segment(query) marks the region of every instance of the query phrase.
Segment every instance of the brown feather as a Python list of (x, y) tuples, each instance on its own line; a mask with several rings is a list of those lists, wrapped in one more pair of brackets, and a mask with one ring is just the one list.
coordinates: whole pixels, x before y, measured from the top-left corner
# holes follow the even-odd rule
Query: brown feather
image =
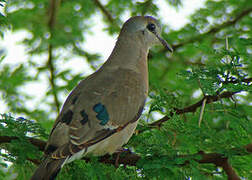
[(59, 172), (63, 163), (64, 163), (65, 159), (60, 159), (58, 160), (52, 159), (49, 157), (47, 157), (40, 165), (36, 170), (34, 174), (33, 175), (30, 180), (54, 180), (57, 175)]

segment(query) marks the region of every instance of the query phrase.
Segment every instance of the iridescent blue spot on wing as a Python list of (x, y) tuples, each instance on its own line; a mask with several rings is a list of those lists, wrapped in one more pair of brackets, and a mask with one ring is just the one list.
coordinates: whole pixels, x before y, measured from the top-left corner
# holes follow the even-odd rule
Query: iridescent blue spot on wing
[(100, 103), (99, 103), (95, 105), (94, 104), (93, 110), (97, 113), (101, 112), (105, 107), (103, 107), (105, 106)]
[(101, 112), (96, 115), (97, 119), (101, 120), (100, 124), (102, 125), (106, 125), (109, 119), (109, 116), (107, 111), (105, 107)]
[(82, 125), (83, 125), (88, 122), (88, 116), (85, 111), (86, 110), (82, 110), (80, 113), (82, 117), (82, 119), (80, 121)]
[(93, 110), (98, 114), (96, 115), (97, 119), (98, 119), (102, 122), (99, 123), (102, 125), (106, 125), (109, 120), (109, 115), (105, 106), (100, 103), (99, 103), (95, 105), (94, 104)]

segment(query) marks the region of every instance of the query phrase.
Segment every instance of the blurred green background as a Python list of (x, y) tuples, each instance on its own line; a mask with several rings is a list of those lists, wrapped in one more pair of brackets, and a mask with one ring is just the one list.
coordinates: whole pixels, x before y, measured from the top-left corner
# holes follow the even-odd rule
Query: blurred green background
[[(1, 149), (0, 170), (0, 179), (28, 179), (42, 156), (42, 152), (38, 147), (31, 144), (31, 138), (46, 140), (55, 119), (65, 99), (78, 82), (99, 68), (107, 58), (102, 55), (89, 49), (86, 41), (92, 32), (94, 25), (99, 24), (104, 32), (115, 40), (124, 21), (133, 15), (151, 15), (159, 19), (163, 27), (162, 36), (174, 47), (174, 54), (170, 54), (161, 47), (152, 48), (149, 55), (149, 80), (150, 86), (148, 102), (138, 127), (137, 132), (126, 146), (142, 158), (131, 166), (122, 165), (117, 168), (112, 164), (101, 163), (98, 158), (92, 158), (88, 163), (81, 159), (65, 166), (59, 175), (58, 179), (221, 179), (234, 178), (236, 175), (246, 179), (252, 179), (252, 158), (251, 154), (252, 128), (252, 98), (251, 94), (252, 68), (252, 0), (232, 0), (204, 1), (203, 6), (195, 11), (190, 17), (190, 21), (180, 28), (175, 28), (168, 24), (169, 18), (177, 19), (168, 13), (171, 8), (179, 11), (184, 8), (185, 0), (144, 0), (140, 1), (110, 0), (77, 0), (73, 1), (59, 0), (28, 0), (24, 1), (10, 0), (0, 0), (2, 12), (0, 16), (0, 102), (5, 107), (0, 107), (0, 145)], [(8, 48), (2, 45), (6, 33), (20, 33), (24, 34), (20, 45), (25, 47), (26, 59), (21, 61), (17, 59), (15, 64), (7, 62)], [(202, 152), (210, 154), (214, 153), (221, 155), (209, 163), (201, 162)], [(41, 83), (45, 87), (40, 90), (32, 88), (34, 83)], [(220, 157), (224, 157), (228, 160), (219, 164)], [(101, 36), (93, 34), (93, 41)], [(76, 64), (74, 59), (78, 59), (82, 64)], [(229, 174), (233, 169), (235, 174)], [(203, 109), (204, 99), (206, 104)], [(74, 70), (75, 66), (79, 71)], [(40, 97), (38, 101), (36, 96)]]

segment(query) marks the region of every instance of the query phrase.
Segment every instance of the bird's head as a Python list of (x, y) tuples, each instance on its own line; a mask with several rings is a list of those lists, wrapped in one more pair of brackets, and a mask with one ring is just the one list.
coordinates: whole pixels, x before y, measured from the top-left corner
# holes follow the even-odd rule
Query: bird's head
[(154, 45), (160, 44), (164, 46), (165, 48), (171, 52), (173, 51), (171, 46), (161, 37), (161, 26), (158, 21), (154, 18), (150, 16), (134, 16), (125, 22), (123, 26), (121, 31), (120, 36), (130, 36), (136, 38), (140, 38), (141, 41), (150, 48), (151, 47)]

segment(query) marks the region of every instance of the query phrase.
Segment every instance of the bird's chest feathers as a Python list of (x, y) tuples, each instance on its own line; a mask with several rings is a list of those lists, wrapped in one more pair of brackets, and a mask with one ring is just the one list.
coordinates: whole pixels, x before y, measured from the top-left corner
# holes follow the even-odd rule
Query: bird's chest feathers
[(142, 96), (142, 98), (146, 98), (148, 94), (148, 83), (149, 85), (148, 78), (148, 73), (147, 54), (144, 52), (140, 52), (134, 66), (136, 67), (132, 69), (125, 70), (125, 75), (122, 76), (122, 82), (124, 87), (126, 91), (127, 92), (132, 93), (128, 95), (128, 99), (129, 99), (137, 94), (137, 96)]
[(146, 95), (147, 97), (148, 91), (148, 84), (149, 86), (148, 77), (148, 67), (147, 58), (146, 56), (148, 55), (142, 54), (144, 55), (140, 56), (140, 58), (137, 64), (137, 68), (140, 74), (140, 76), (143, 82), (145, 90)]
[(113, 123), (111, 125), (115, 124), (119, 125), (124, 124), (129, 121), (134, 120), (134, 118), (138, 112), (142, 107), (144, 103), (148, 93), (148, 75), (146, 67), (144, 69), (145, 64), (138, 64), (142, 66), (141, 67), (138, 72), (132, 71), (134, 70), (122, 69), (117, 75), (120, 82), (113, 87), (106, 98), (103, 103), (106, 105), (110, 119), (107, 124)]

